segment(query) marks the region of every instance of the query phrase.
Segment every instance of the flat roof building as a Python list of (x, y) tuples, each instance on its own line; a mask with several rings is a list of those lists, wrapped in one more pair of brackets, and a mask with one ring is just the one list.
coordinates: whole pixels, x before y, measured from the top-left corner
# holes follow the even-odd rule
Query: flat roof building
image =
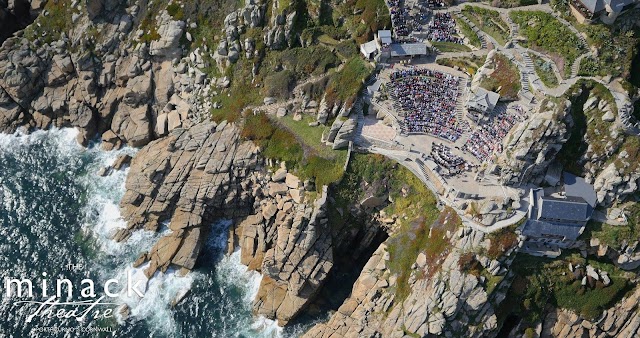
[(599, 19), (606, 24), (612, 24), (620, 14), (632, 8), (640, 3), (640, 0), (570, 0), (570, 8), (572, 13), (580, 23), (587, 24)]
[(490, 114), (495, 108), (501, 95), (497, 93), (483, 89), (484, 88), (479, 88), (474, 91), (476, 92), (471, 92), (467, 101), (467, 108), (483, 114)]
[(527, 222), (522, 233), (530, 240), (552, 244), (558, 246), (565, 246), (576, 240), (584, 231), (586, 224), (590, 220), (595, 209), (596, 195), (593, 187), (582, 178), (565, 172), (563, 176), (563, 185), (562, 190), (552, 195), (547, 195), (543, 188), (532, 189), (530, 193), (530, 203)]
[(388, 45), (392, 44), (392, 34), (390, 30), (379, 30), (377, 34), (379, 40), (382, 45)]
[(391, 57), (405, 57), (409, 56), (411, 57), (428, 55), (428, 51), (426, 43), (395, 43), (390, 45)]

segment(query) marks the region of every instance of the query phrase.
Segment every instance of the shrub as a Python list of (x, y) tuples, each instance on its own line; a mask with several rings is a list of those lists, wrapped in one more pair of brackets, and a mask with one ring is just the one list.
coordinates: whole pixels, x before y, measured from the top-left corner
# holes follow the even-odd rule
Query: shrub
[(295, 78), (293, 72), (288, 70), (284, 70), (270, 75), (265, 79), (265, 95), (270, 97), (274, 97), (282, 99), (287, 99), (291, 96), (291, 92), (295, 85)]
[(513, 229), (509, 227), (510, 228), (505, 228), (491, 234), (490, 237), (490, 247), (487, 253), (487, 256), (492, 259), (497, 259), (501, 256), (507, 251), (515, 246), (518, 242), (518, 238)]
[(358, 57), (354, 57), (346, 63), (340, 72), (333, 74), (326, 89), (326, 98), (328, 103), (332, 104), (338, 101), (345, 102), (349, 100), (353, 100), (362, 87), (364, 81), (371, 73), (371, 67)]
[[(585, 51), (585, 47), (577, 36), (566, 26), (559, 21), (551, 14), (540, 11), (512, 11), (510, 16), (514, 22), (519, 26), (521, 34), (527, 39), (523, 44), (531, 48), (542, 51), (557, 58), (564, 59), (564, 71), (565, 75), (569, 75), (571, 71), (571, 67), (576, 58)], [(561, 65), (557, 63), (560, 70), (563, 70)]]
[(184, 16), (184, 12), (182, 8), (178, 3), (175, 2), (167, 6), (166, 11), (167, 9), (168, 14), (172, 16), (174, 20), (183, 20)]

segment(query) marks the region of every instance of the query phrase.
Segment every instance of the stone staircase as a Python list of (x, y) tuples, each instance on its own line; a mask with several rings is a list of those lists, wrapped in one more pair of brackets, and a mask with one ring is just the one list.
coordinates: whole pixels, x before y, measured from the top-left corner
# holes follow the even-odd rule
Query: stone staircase
[(572, 65), (571, 70), (571, 78), (579, 76), (578, 75), (578, 71), (579, 73), (581, 63), (584, 58), (590, 57), (590, 52), (588, 52), (581, 55), (577, 58), (576, 59)]
[(521, 84), (521, 89), (519, 93), (523, 100), (529, 103), (533, 103), (534, 101), (534, 96), (531, 91), (530, 89), (529, 78), (530, 72), (526, 69), (522, 70), (521, 71), (521, 76), (520, 80)]
[(510, 37), (512, 40), (516, 38), (518, 34), (519, 30), (519, 29), (518, 25), (513, 22), (508, 14), (504, 16), (508, 25), (509, 25), (510, 29)]
[(472, 22), (464, 15), (460, 12), (462, 11), (458, 11), (453, 13), (455, 14), (471, 27), (472, 31), (477, 35), (481, 43), (481, 49), (486, 49), (487, 47), (487, 43), (486, 38), (482, 31)]
[(468, 95), (468, 90), (467, 86), (468, 82), (468, 79), (464, 78), (460, 78), (459, 88), (458, 88), (460, 95), (457, 101), (456, 108), (456, 117), (457, 121), (463, 121), (464, 115), (464, 111), (465, 99)]
[(526, 69), (530, 71), (535, 71), (534, 65), (532, 60), (528, 53), (525, 51), (524, 50), (521, 54), (523, 58), (524, 64)]

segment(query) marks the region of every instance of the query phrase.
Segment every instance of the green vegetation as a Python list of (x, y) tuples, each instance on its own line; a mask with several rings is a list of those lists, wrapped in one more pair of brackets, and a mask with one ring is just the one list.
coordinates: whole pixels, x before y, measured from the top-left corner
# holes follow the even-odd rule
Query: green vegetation
[[(541, 319), (545, 308), (548, 305), (572, 310), (590, 319), (594, 319), (605, 310), (621, 299), (632, 287), (628, 282), (631, 275), (622, 271), (610, 263), (605, 263), (591, 259), (585, 259), (576, 254), (565, 253), (560, 258), (552, 259), (535, 257), (524, 254), (518, 254), (511, 266), (516, 275), (516, 277), (506, 297), (511, 301), (503, 303), (498, 311), (499, 315), (505, 317), (510, 314), (515, 314), (521, 317), (530, 328)], [(605, 287), (601, 281), (597, 281), (594, 286), (581, 286), (581, 280), (577, 280), (568, 267), (569, 263), (585, 265), (589, 264), (608, 273), (612, 281), (611, 285)]]
[(308, 146), (314, 150), (314, 152), (320, 156), (327, 158), (333, 158), (338, 152), (321, 142), (322, 135), (330, 129), (330, 127), (321, 125), (316, 127), (310, 127), (308, 123), (315, 121), (315, 116), (303, 116), (302, 120), (296, 122), (290, 114), (286, 116), (278, 119), (279, 122), (296, 135)]
[(343, 167), (346, 160), (346, 151), (333, 151), (321, 143), (317, 133), (310, 133), (314, 128), (308, 126), (303, 130), (302, 123), (287, 119), (275, 121), (271, 119), (265, 114), (248, 114), (245, 119), (241, 136), (246, 139), (251, 140), (261, 148), (264, 157), (285, 161), (288, 167), (292, 169), (303, 179), (312, 179), (316, 183), (316, 187), (319, 191), (323, 186), (339, 181), (343, 174)]
[[(580, 30), (586, 33), (588, 43), (597, 48), (598, 52), (597, 57), (591, 57), (583, 59), (580, 66), (579, 75), (588, 76), (607, 76), (628, 78), (632, 76), (631, 67), (634, 56), (639, 50), (640, 34), (640, 29), (622, 32), (619, 21), (612, 26), (602, 24), (584, 25), (576, 25)], [(636, 15), (640, 14), (639, 10)]]
[(491, 2), (491, 6), (495, 7), (504, 8), (512, 8), (522, 6), (527, 6), (539, 4), (537, 0), (494, 0)]
[(181, 6), (181, 5), (176, 2), (174, 2), (167, 6), (166, 11), (167, 9), (168, 14), (172, 16), (174, 20), (183, 20), (184, 18), (184, 12)]
[(462, 34), (468, 39), (470, 44), (475, 47), (480, 48), (481, 46), (481, 41), (477, 34), (474, 32), (470, 25), (465, 22), (465, 21), (457, 17), (454, 17), (456, 22), (456, 23), (460, 29)]
[(290, 97), (291, 93), (295, 86), (295, 76), (293, 72), (289, 70), (282, 70), (284, 71), (277, 72), (270, 75), (265, 78), (264, 92), (266, 97), (273, 97), (281, 99), (287, 99)]
[(456, 67), (460, 68), (462, 71), (466, 72), (471, 76), (475, 75), (477, 69), (481, 67), (484, 63), (486, 59), (486, 55), (478, 56), (472, 55), (474, 56), (468, 57), (468, 56), (452, 58), (445, 58), (436, 60), (437, 64), (442, 65), (453, 68)]
[(413, 221), (404, 223), (401, 228), (388, 242), (388, 248), (390, 255), (389, 267), (391, 272), (398, 275), (397, 282), (396, 297), (400, 300), (405, 299), (410, 292), (408, 280), (412, 272), (411, 265), (415, 262), (418, 255), (424, 253), (427, 259), (426, 271), (419, 277), (428, 279), (437, 271), (451, 248), (447, 232), (453, 233), (461, 223), (460, 218), (453, 209), (446, 207), (440, 214), (434, 204), (429, 203), (434, 199), (432, 195), (427, 199), (422, 200), (421, 208), (422, 212), (409, 219)]
[(283, 128), (280, 128), (271, 121), (266, 114), (249, 114), (246, 118), (241, 135), (245, 139), (251, 140), (261, 148), (265, 157), (285, 161), (289, 167), (298, 167), (302, 162), (304, 156), (304, 152), (302, 146), (297, 141), (294, 135)]
[[(289, 98), (297, 80), (305, 79), (311, 76), (321, 76), (325, 74), (339, 63), (338, 57), (328, 48), (321, 45), (317, 45), (304, 48), (299, 47), (280, 51), (272, 51), (267, 55), (262, 63), (260, 74), (256, 77), (257, 81), (264, 83), (264, 95), (285, 99)], [(282, 69), (278, 72), (272, 71), (275, 69)]]
[[(350, 32), (350, 36), (344, 38), (350, 38), (358, 44), (371, 40), (375, 32), (380, 29), (391, 29), (391, 21), (389, 12), (384, 0), (349, 0), (339, 3), (326, 10), (326, 14), (321, 19), (321, 24), (338, 27), (340, 22), (343, 25), (338, 29)], [(335, 40), (337, 37), (332, 36)]]
[(462, 44), (461, 44), (450, 42), (446, 42), (434, 41), (430, 43), (432, 43), (433, 47), (437, 48), (440, 52), (467, 52), (472, 50), (467, 46)]
[(547, 61), (544, 59), (533, 53), (529, 53), (530, 58), (531, 56), (536, 73), (543, 83), (549, 88), (553, 88), (557, 87), (559, 83), (556, 74), (555, 70), (551, 62)]
[(305, 43), (305, 45), (309, 45), (320, 42), (327, 44), (337, 44), (333, 41), (338, 41), (349, 38), (349, 34), (344, 27), (336, 27), (332, 25), (323, 25), (321, 26), (314, 26), (308, 27), (303, 30), (301, 34), (301, 38)]
[(490, 246), (487, 252), (487, 257), (494, 260), (500, 258), (507, 251), (514, 247), (518, 244), (518, 238), (515, 233), (515, 229), (518, 226), (512, 226), (510, 227), (504, 228), (490, 234), (489, 236), (490, 242)]
[(409, 291), (408, 279), (412, 270), (411, 266), (415, 261), (419, 253), (423, 252), (427, 255), (431, 272), (437, 271), (440, 260), (444, 258), (449, 246), (445, 235), (448, 230), (452, 232), (460, 224), (460, 220), (455, 212), (447, 207), (442, 213), (438, 212), (436, 197), (414, 174), (394, 161), (377, 154), (371, 155), (353, 154), (345, 174), (332, 195), (335, 199), (328, 211), (331, 228), (335, 230), (352, 227), (360, 223), (349, 210), (351, 206), (357, 204), (366, 196), (388, 196), (394, 202), (382, 207), (386, 215), (396, 215), (401, 223), (400, 229), (388, 241), (388, 248), (390, 255), (390, 266), (391, 272), (398, 275), (396, 293), (397, 299), (405, 298)]
[(47, 15), (39, 15), (35, 21), (25, 29), (25, 36), (28, 40), (32, 41), (38, 38), (42, 39), (45, 43), (50, 43), (55, 40), (59, 39), (61, 33), (68, 31), (72, 22), (72, 15), (76, 9), (70, 7), (70, 1), (60, 0), (53, 0), (46, 2), (44, 9), (47, 13)]
[(267, 56), (263, 62), (262, 68), (269, 74), (271, 69), (282, 68), (290, 71), (298, 78), (310, 76), (316, 76), (324, 74), (331, 68), (335, 67), (338, 63), (338, 59), (331, 50), (323, 46), (312, 46), (304, 48), (299, 47), (285, 50), (281, 52), (273, 51)]
[(335, 46), (335, 51), (343, 60), (347, 60), (359, 56), (359, 51), (358, 47), (353, 40), (347, 40), (339, 43)]
[(600, 243), (620, 251), (623, 246), (632, 243), (640, 238), (640, 203), (634, 203), (629, 207), (627, 208), (628, 220), (628, 224), (618, 226), (592, 221), (588, 223), (585, 232), (581, 237), (587, 240), (594, 238), (600, 239)]
[(494, 72), (489, 77), (485, 77), (480, 84), (480, 86), (490, 91), (498, 92), (503, 98), (516, 99), (521, 88), (520, 79), (520, 74), (518, 68), (503, 54), (497, 52), (491, 61)]
[[(304, 48), (299, 47), (282, 51), (271, 51), (262, 63), (261, 71), (257, 79), (264, 83), (264, 95), (285, 99), (289, 98), (297, 80), (308, 78), (310, 76), (319, 76), (324, 74), (332, 68), (338, 63), (338, 59), (332, 51), (323, 46), (312, 46)], [(275, 73), (273, 69), (283, 69)]]
[(567, 27), (550, 14), (542, 11), (514, 11), (510, 13), (511, 19), (520, 27), (520, 33), (527, 39), (521, 43), (525, 46), (546, 54), (555, 62), (559, 70), (563, 71), (565, 76), (570, 75), (573, 62), (586, 50), (579, 38)]
[[(640, 39), (639, 37), (637, 44), (636, 43), (635, 55), (632, 61), (631, 66), (631, 74), (629, 78), (629, 83), (637, 88), (640, 88)], [(636, 109), (640, 115), (640, 107), (638, 104)], [(640, 101), (635, 101), (637, 105)], [(640, 36), (640, 34), (636, 34), (638, 35)]]
[(259, 90), (249, 81), (252, 77), (252, 61), (242, 58), (235, 64), (233, 64), (226, 69), (224, 75), (230, 79), (231, 83), (230, 88), (223, 90), (216, 96), (211, 96), (211, 100), (221, 103), (222, 109), (212, 109), (212, 119), (217, 122), (224, 120), (231, 122), (236, 121), (247, 106), (261, 103), (262, 97)]
[[(582, 177), (584, 168), (578, 161), (586, 151), (589, 145), (594, 154), (594, 158), (604, 159), (609, 157), (606, 148), (607, 144), (614, 145), (620, 145), (624, 142), (630, 142), (637, 137), (629, 137), (625, 139), (625, 136), (613, 138), (609, 131), (611, 123), (602, 120), (603, 112), (597, 107), (588, 111), (583, 111), (584, 104), (586, 103), (590, 95), (596, 96), (600, 100), (606, 100), (613, 111), (617, 113), (617, 108), (613, 97), (611, 93), (606, 87), (599, 83), (590, 81), (579, 81), (568, 93), (576, 92), (579, 89), (583, 89), (579, 95), (569, 94), (568, 99), (572, 102), (571, 113), (574, 125), (571, 131), (571, 135), (559, 153), (557, 157), (563, 165), (565, 170)], [(638, 153), (634, 149), (631, 154)]]
[(502, 19), (497, 11), (475, 6), (467, 5), (462, 9), (462, 13), (480, 29), (488, 34), (496, 40), (500, 45), (504, 45), (509, 40), (510, 34), (510, 29), (507, 23)]
[(346, 63), (340, 71), (332, 74), (326, 89), (326, 99), (329, 104), (336, 102), (353, 102), (355, 97), (362, 87), (364, 80), (369, 77), (372, 71), (372, 67), (367, 63), (358, 57), (354, 57)]

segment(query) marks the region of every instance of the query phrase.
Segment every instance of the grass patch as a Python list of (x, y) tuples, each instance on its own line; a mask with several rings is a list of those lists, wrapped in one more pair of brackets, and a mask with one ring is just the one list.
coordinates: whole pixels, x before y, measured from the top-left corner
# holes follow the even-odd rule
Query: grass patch
[(465, 45), (451, 42), (438, 41), (434, 41), (430, 43), (432, 43), (433, 47), (437, 48), (439, 52), (465, 52), (472, 51), (470, 50), (472, 49)]
[[(589, 259), (583, 259), (578, 254), (564, 253), (561, 257), (554, 259), (535, 257), (524, 254), (518, 254), (511, 266), (516, 275), (516, 277), (506, 297), (512, 301), (505, 306), (512, 306), (513, 312), (523, 318), (525, 326), (531, 326), (542, 319), (546, 305), (572, 310), (590, 319), (594, 319), (621, 299), (631, 288), (628, 274), (622, 271), (611, 264)], [(582, 286), (567, 267), (570, 262), (574, 264), (591, 265), (608, 273), (613, 283), (605, 288), (599, 281), (594, 287)]]
[(340, 71), (332, 74), (326, 89), (326, 99), (328, 104), (330, 105), (336, 102), (345, 102), (347, 103), (355, 101), (355, 97), (360, 90), (365, 79), (371, 75), (372, 67), (364, 61), (358, 57), (354, 57), (348, 61)]
[(437, 59), (436, 62), (437, 64), (442, 65), (453, 68), (457, 67), (471, 76), (474, 76), (477, 71), (484, 63), (486, 59), (486, 55), (476, 56), (474, 55), (470, 57), (466, 56), (453, 58), (447, 58)]
[(529, 53), (530, 58), (531, 57), (536, 73), (541, 80), (547, 87), (552, 88), (557, 87), (559, 83), (557, 78), (555, 74), (555, 70), (550, 62), (532, 53)]
[(410, 291), (408, 280), (412, 272), (411, 267), (420, 253), (424, 253), (427, 259), (426, 271), (420, 271), (420, 278), (429, 278), (437, 271), (451, 248), (447, 232), (452, 233), (461, 224), (461, 220), (454, 210), (447, 207), (440, 213), (433, 203), (422, 207), (422, 211), (417, 218), (410, 222), (406, 222), (388, 241), (388, 249), (390, 254), (389, 269), (398, 276), (396, 294), (399, 303), (409, 295)]
[(282, 128), (278, 128), (265, 114), (256, 114), (258, 115), (249, 114), (245, 120), (241, 135), (245, 139), (251, 140), (261, 148), (265, 157), (285, 161), (290, 168), (294, 168), (302, 162), (304, 155), (302, 147), (297, 141), (294, 135)]
[[(334, 151), (320, 143), (320, 138), (317, 133), (313, 133), (312, 127), (303, 128), (302, 124), (286, 117), (276, 122), (263, 113), (259, 114), (248, 114), (245, 119), (241, 136), (245, 139), (251, 140), (261, 147), (264, 156), (286, 162), (288, 168), (293, 169), (301, 179), (313, 179), (319, 192), (323, 185), (328, 185), (340, 180), (343, 174), (343, 167), (346, 160), (346, 151)], [(322, 134), (321, 128), (317, 128)]]
[(309, 126), (309, 123), (315, 121), (315, 118), (311, 116), (303, 116), (302, 120), (298, 121), (294, 121), (291, 115), (286, 116), (278, 119), (278, 121), (303, 140), (306, 145), (313, 149), (314, 152), (320, 156), (330, 159), (334, 158), (337, 152), (330, 147), (321, 142), (321, 139), (324, 132), (328, 131), (331, 128), (327, 126), (322, 126), (313, 127)]
[(586, 240), (593, 238), (599, 239), (601, 244), (603, 244), (620, 251), (623, 247), (632, 243), (640, 238), (640, 203), (635, 203), (626, 209), (628, 217), (628, 224), (619, 226), (591, 221), (587, 224), (585, 231), (581, 237)]
[(579, 55), (583, 54), (586, 50), (579, 38), (566, 26), (559, 21), (552, 15), (548, 13), (540, 11), (514, 11), (510, 13), (511, 19), (519, 26), (520, 32), (527, 40), (521, 43), (525, 46), (544, 53), (550, 56), (556, 63), (559, 70), (563, 71), (565, 76), (571, 75), (571, 67), (573, 63)]
[(477, 34), (475, 33), (469, 24), (468, 24), (463, 20), (457, 17), (454, 17), (456, 22), (456, 23), (460, 29), (461, 33), (468, 39), (470, 44), (478, 48), (481, 48), (481, 41)]
[(466, 5), (462, 10), (463, 15), (464, 15), (480, 29), (495, 39), (500, 45), (504, 45), (509, 40), (510, 34), (510, 30), (508, 25), (500, 16), (499, 12), (481, 7)]
[(211, 110), (212, 119), (217, 122), (224, 120), (228, 120), (230, 122), (237, 121), (245, 108), (250, 105), (262, 103), (262, 96), (260, 92), (250, 80), (252, 77), (252, 62), (242, 57), (237, 63), (233, 64), (226, 69), (224, 75), (228, 77), (231, 82), (230, 88), (222, 90), (215, 96), (211, 96), (210, 99), (221, 104), (223, 108)]
[(496, 53), (492, 60), (490, 66), (494, 69), (493, 73), (481, 81), (480, 86), (490, 91), (498, 92), (501, 97), (513, 100), (517, 99), (521, 87), (520, 80), (520, 74), (517, 66), (510, 61), (504, 54)]

